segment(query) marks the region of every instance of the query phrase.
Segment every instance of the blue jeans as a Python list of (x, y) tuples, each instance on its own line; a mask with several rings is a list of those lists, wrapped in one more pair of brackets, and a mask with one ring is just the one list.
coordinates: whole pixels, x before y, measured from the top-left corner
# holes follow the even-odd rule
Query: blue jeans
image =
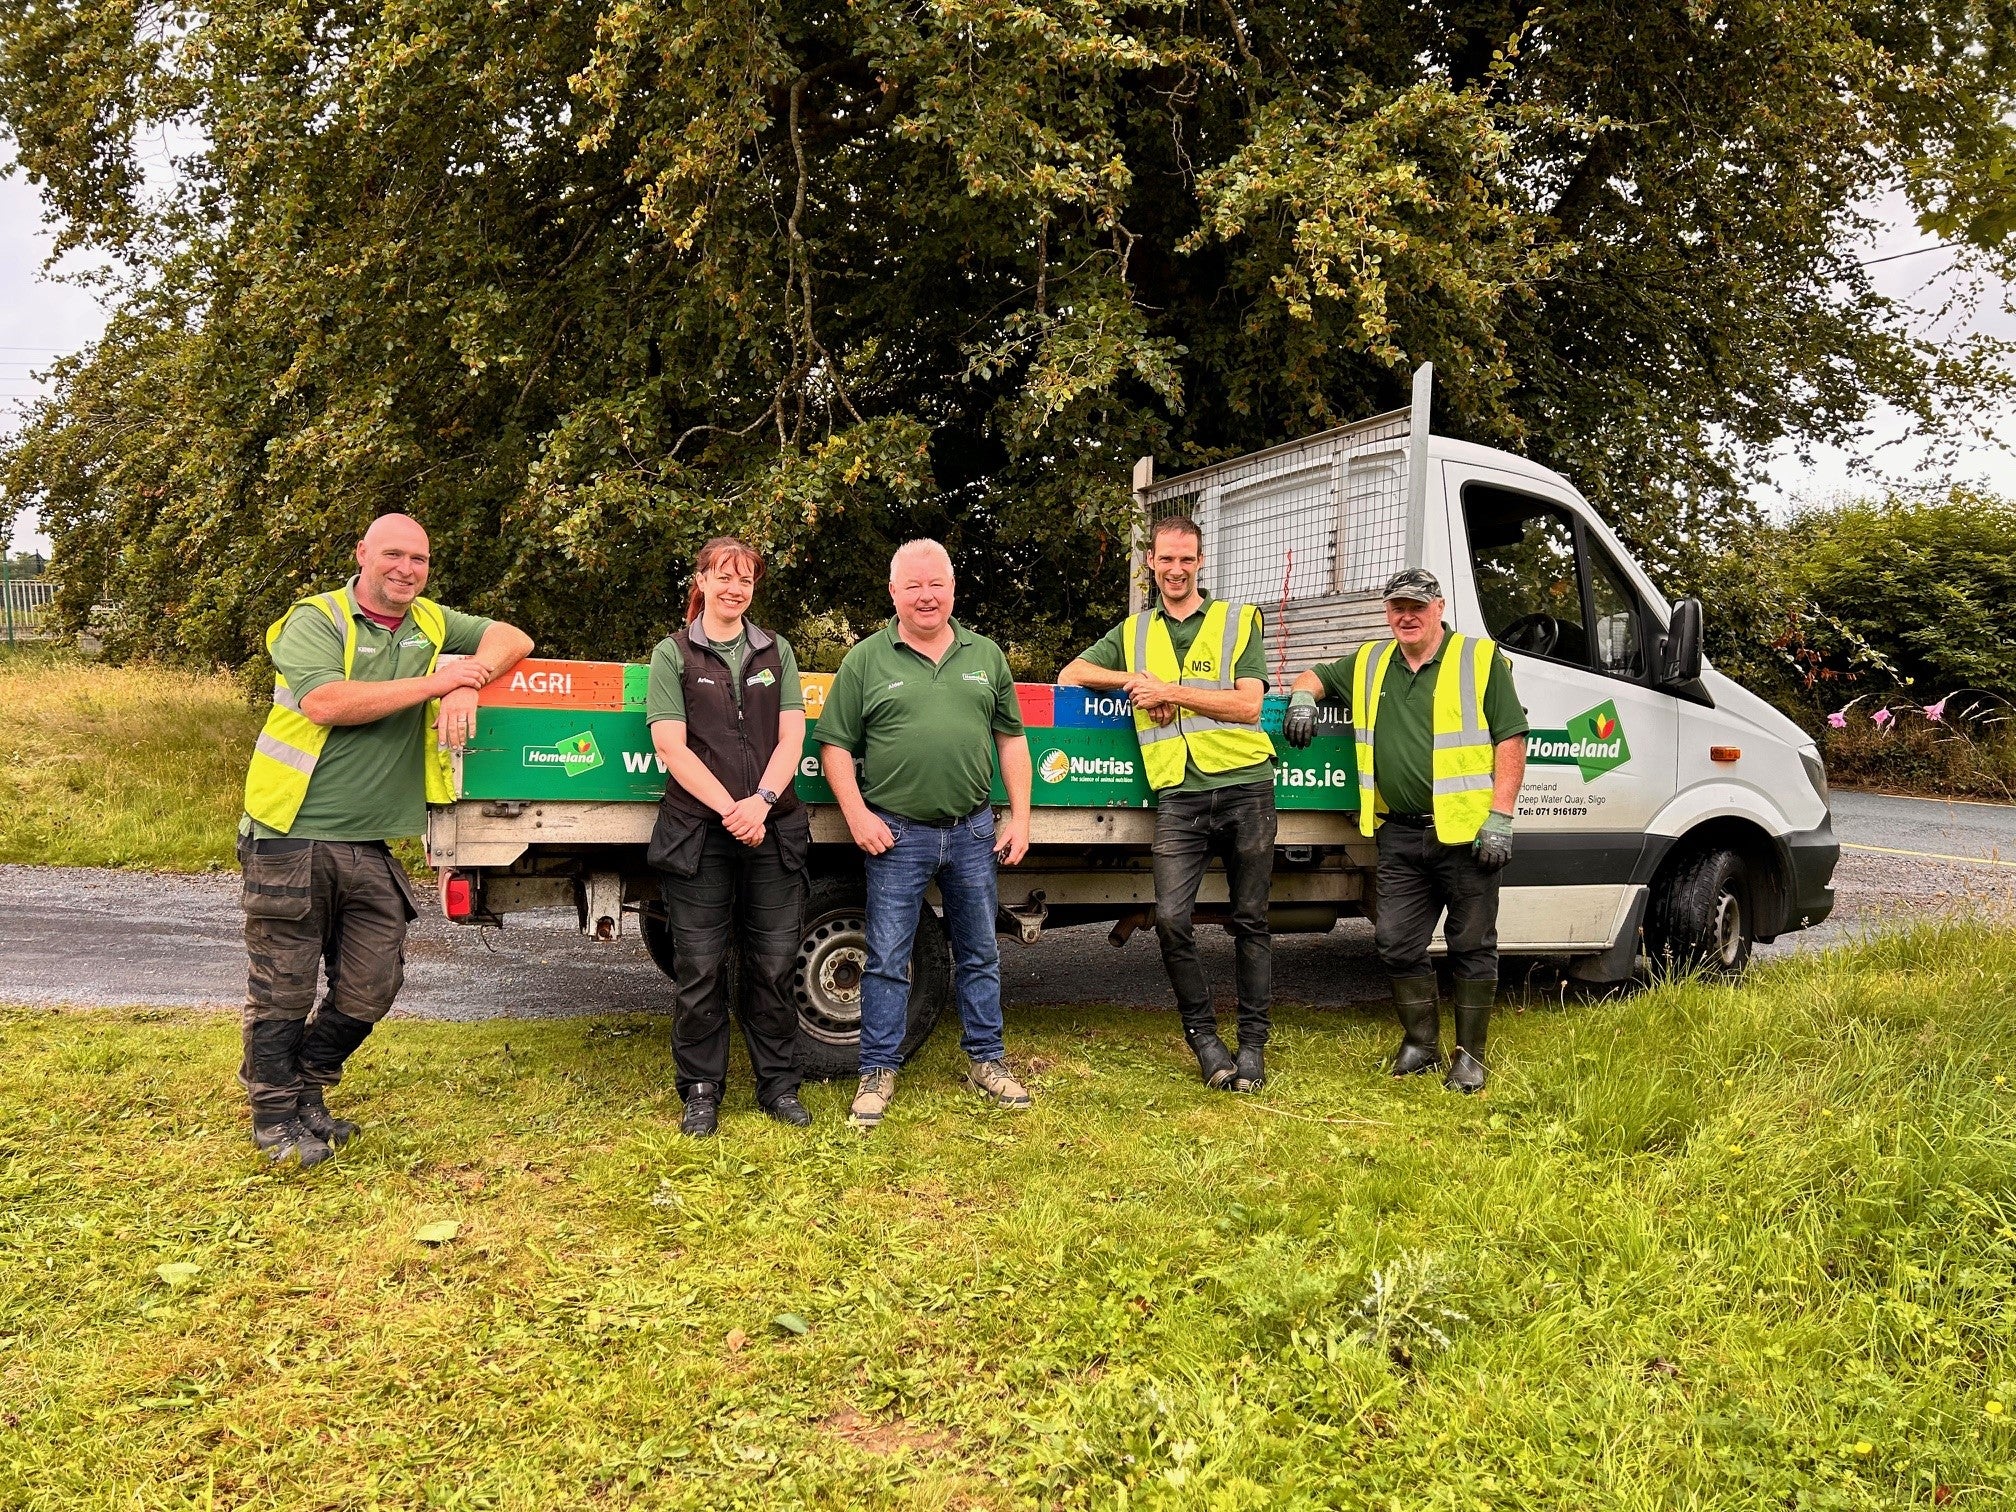
[(954, 985), (962, 1023), (962, 1048), (973, 1061), (1000, 1060), (1004, 1051), (996, 922), (998, 907), (994, 818), (991, 808), (983, 809), (942, 829), (876, 809), (897, 843), (882, 855), (865, 857), (868, 957), (861, 998), (860, 1070), (896, 1069), (906, 1029), (910, 955), (927, 887), (937, 881), (954, 958)]

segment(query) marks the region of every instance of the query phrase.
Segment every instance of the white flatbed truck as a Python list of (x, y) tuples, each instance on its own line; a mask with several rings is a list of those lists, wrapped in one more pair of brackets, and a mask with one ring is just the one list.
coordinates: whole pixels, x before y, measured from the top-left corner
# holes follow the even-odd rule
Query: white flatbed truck
[[(1386, 633), (1378, 588), (1401, 565), (1426, 565), (1444, 584), (1451, 628), (1496, 639), (1510, 657), (1531, 725), (1514, 860), (1502, 877), (1498, 946), (1505, 956), (1558, 958), (1570, 977), (1595, 984), (1627, 981), (1644, 956), (1736, 974), (1754, 945), (1827, 918), (1837, 854), (1819, 750), (1793, 721), (1704, 662), (1699, 601), (1667, 602), (1566, 478), (1516, 455), (1428, 433), (1428, 370), (1421, 371), (1411, 407), (1157, 482), (1146, 458), (1134, 478), (1142, 519), (1186, 512), (1204, 530), (1204, 585), (1215, 595), (1263, 607), (1273, 686)], [(613, 939), (634, 915), (653, 961), (670, 974), (673, 954), (645, 850), (664, 779), (641, 716), (641, 667), (553, 662), (488, 689), (456, 803), (431, 811), (427, 844), (450, 919), (497, 926), (514, 910), (574, 906), (586, 934)], [(1002, 932), (1035, 946), (1046, 928), (1106, 922), (1119, 942), (1151, 920), (1153, 810), (1139, 775), (1123, 697), (1022, 685), (1039, 775), (1027, 860), (1000, 873)], [(1314, 747), (1284, 756), (1271, 922), (1277, 932), (1328, 932), (1342, 916), (1377, 915), (1373, 845), (1358, 832), (1349, 723), (1327, 703)], [(797, 978), (801, 1052), (811, 1075), (842, 1076), (854, 1070), (864, 949), (862, 865), (808, 743), (799, 790), (812, 806), (811, 888)], [(928, 906), (916, 942), (907, 1054), (929, 1034), (951, 993), (945, 935)], [(1200, 921), (1224, 917), (1225, 879), (1215, 864), (1200, 893)], [(609, 796), (574, 796), (570, 783), (591, 775)], [(808, 677), (808, 712), (816, 716), (823, 680)], [(1146, 586), (1137, 552), (1132, 598), (1138, 608)], [(601, 687), (600, 702), (580, 702), (581, 684)]]

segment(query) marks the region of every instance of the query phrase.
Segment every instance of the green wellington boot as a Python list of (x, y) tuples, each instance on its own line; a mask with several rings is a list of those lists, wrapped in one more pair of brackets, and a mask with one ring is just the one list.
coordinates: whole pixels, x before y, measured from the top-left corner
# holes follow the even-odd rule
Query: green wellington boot
[(1445, 1084), (1448, 1089), (1468, 1093), (1481, 1091), (1487, 1078), (1484, 1060), (1489, 1020), (1497, 989), (1496, 981), (1459, 981), (1454, 982), (1456, 1048)]
[(1391, 979), (1396, 1012), (1403, 1030), (1403, 1039), (1394, 1057), (1392, 1076), (1403, 1077), (1437, 1069), (1443, 1064), (1439, 1044), (1439, 1017), (1436, 978), (1432, 975)]

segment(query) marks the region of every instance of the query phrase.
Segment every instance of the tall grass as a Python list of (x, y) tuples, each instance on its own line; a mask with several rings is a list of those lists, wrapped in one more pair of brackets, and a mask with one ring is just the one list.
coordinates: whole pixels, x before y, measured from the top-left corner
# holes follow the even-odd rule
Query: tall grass
[(261, 720), (236, 681), (224, 675), (194, 675), (151, 666), (114, 667), (42, 647), (0, 651), (0, 862), (86, 865), (196, 871), (231, 866), (246, 763)]
[[(955, 1088), (956, 1046), (942, 1036), (902, 1078), (892, 1118), (868, 1140), (839, 1125), (847, 1088), (809, 1087), (817, 1128), (795, 1134), (754, 1112), (741, 1065), (720, 1140), (680, 1139), (661, 1022), (387, 1024), (366, 1046), (338, 1098), (369, 1130), (336, 1164), (307, 1176), (264, 1173), (241, 1136), (232, 1024), (192, 1014), (12, 1012), (0, 1031), (0, 1505), (346, 1507), (1124, 1506), (1564, 1509), (2006, 1507), (2016, 1476), (2016, 1091), (2016, 934), (1956, 925), (1774, 965), (1742, 987), (1678, 984), (1614, 1002), (1505, 1014), (1493, 1042), (1494, 1085), (1474, 1101), (1377, 1074), (1393, 1031), (1376, 1017), (1284, 1012), (1267, 1094), (1250, 1101), (1199, 1090), (1169, 1015), (1064, 1008), (1018, 1015), (1009, 1042), (1039, 1093), (1026, 1117), (989, 1113)], [(459, 1234), (431, 1247), (415, 1230), (447, 1218)]]

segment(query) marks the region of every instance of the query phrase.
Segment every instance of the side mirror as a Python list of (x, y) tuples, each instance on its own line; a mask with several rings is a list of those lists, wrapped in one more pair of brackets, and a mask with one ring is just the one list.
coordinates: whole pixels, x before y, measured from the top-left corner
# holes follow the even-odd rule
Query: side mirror
[(1702, 669), (1702, 604), (1698, 598), (1686, 598), (1675, 604), (1662, 648), (1659, 680), (1662, 687), (1673, 688), (1693, 683), (1700, 678)]

